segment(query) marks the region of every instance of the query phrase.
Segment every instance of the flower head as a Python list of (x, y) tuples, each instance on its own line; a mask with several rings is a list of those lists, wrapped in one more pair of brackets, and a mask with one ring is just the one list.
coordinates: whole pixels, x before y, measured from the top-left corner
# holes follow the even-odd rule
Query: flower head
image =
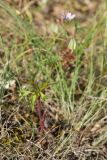
[(76, 15), (71, 13), (72, 12), (67, 12), (63, 13), (62, 17), (63, 15), (63, 20), (71, 21), (72, 20), (76, 17)]

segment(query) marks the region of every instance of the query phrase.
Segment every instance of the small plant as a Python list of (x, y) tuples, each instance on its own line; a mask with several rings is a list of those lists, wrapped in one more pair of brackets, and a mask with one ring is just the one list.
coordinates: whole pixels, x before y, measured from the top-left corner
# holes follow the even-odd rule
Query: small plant
[(34, 111), (35, 107), (35, 103), (38, 98), (38, 96), (39, 98), (40, 96), (43, 101), (47, 98), (45, 94), (44, 95), (44, 90), (47, 88), (48, 84), (46, 83), (44, 83), (40, 86), (37, 85), (39, 84), (34, 85), (33, 83), (33, 87), (30, 88), (30, 85), (28, 88), (25, 86), (20, 89), (20, 93), (19, 94), (20, 100), (25, 99), (23, 98), (27, 99), (28, 96), (29, 98), (29, 99), (31, 106), (32, 111)]
[(31, 89), (23, 88), (20, 90), (20, 95), (19, 93), (20, 97), (20, 101), (21, 100), (24, 98), (26, 99), (28, 97), (29, 97), (28, 100), (29, 99), (31, 106), (32, 111), (36, 111), (36, 113), (39, 119), (40, 129), (40, 131), (43, 131), (44, 127), (44, 123), (46, 115), (46, 113), (45, 111), (42, 115), (41, 103), (41, 99), (43, 101), (45, 101), (47, 97), (46, 96), (44, 93), (44, 90), (47, 88), (48, 84), (46, 83), (44, 83), (40, 86), (39, 87), (36, 83), (35, 88)]

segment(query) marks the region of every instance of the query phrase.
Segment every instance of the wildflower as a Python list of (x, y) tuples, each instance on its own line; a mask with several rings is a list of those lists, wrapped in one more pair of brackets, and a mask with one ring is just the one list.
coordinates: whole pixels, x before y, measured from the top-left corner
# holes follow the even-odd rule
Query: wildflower
[(76, 17), (76, 15), (71, 13), (72, 12), (67, 12), (62, 15), (63, 16), (63, 20), (71, 21), (72, 20)]
[(58, 17), (57, 22), (61, 24), (62, 24), (66, 21), (72, 21), (76, 16), (77, 15), (73, 14), (70, 12), (64, 11), (66, 12), (64, 12)]

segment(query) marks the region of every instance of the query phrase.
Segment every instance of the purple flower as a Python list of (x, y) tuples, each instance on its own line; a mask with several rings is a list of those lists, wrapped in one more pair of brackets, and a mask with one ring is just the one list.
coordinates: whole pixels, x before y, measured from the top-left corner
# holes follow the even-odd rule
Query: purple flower
[(72, 12), (66, 12), (62, 14), (63, 18), (63, 20), (71, 21), (72, 20), (76, 17), (76, 15), (71, 13)]

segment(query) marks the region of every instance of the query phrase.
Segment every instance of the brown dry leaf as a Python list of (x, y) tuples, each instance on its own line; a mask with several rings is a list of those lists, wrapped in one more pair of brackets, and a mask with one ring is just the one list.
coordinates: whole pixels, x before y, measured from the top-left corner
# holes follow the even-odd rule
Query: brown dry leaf
[(95, 133), (99, 130), (106, 125), (107, 121), (107, 116), (106, 116), (104, 117), (100, 120), (100, 121), (95, 124), (91, 130), (92, 133)]
[(60, 13), (63, 13), (65, 9), (63, 8), (65, 7), (60, 4), (58, 4), (54, 6), (53, 9), (53, 16), (58, 17), (62, 14)]
[(0, 57), (1, 59), (4, 55), (4, 50), (0, 48)]
[(92, 133), (96, 133), (100, 128), (101, 130), (101, 124), (98, 123), (97, 122), (91, 130)]
[(67, 48), (68, 49), (66, 49), (61, 53), (62, 63), (64, 69), (66, 69), (69, 65), (71, 62), (75, 62), (76, 57), (75, 56), (72, 50)]

